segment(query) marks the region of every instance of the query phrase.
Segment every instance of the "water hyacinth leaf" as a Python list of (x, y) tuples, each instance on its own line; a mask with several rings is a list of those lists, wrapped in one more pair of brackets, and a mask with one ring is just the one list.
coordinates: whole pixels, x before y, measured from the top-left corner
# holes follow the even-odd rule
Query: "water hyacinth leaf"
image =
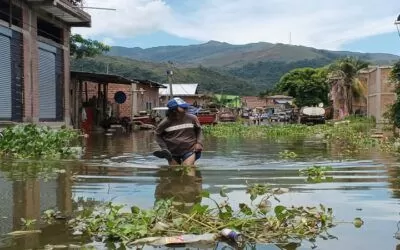
[(210, 198), (210, 193), (208, 191), (204, 190), (201, 192), (201, 197), (206, 198)]
[(240, 203), (239, 206), (241, 212), (246, 215), (252, 215), (252, 211), (250, 207), (246, 204), (244, 203)]
[(364, 221), (360, 218), (358, 217), (353, 220), (353, 224), (356, 228), (360, 228), (364, 223)]
[(227, 195), (225, 191), (227, 189), (224, 187), (222, 188), (221, 188), (220, 192), (220, 196), (223, 197), (227, 197)]
[(252, 192), (250, 195), (251, 202), (252, 201), (254, 201), (257, 197), (257, 193)]
[(283, 220), (287, 217), (288, 213), (287, 209), (286, 207), (282, 205), (277, 205), (279, 206), (276, 206), (274, 210), (275, 214), (278, 219), (278, 220), (282, 221)]
[(141, 210), (140, 209), (140, 208), (136, 206), (132, 206), (131, 209), (131, 213), (134, 214), (139, 214)]
[(192, 214), (195, 213), (202, 215), (206, 213), (209, 207), (208, 205), (202, 205), (198, 203), (197, 203), (192, 207), (191, 212)]

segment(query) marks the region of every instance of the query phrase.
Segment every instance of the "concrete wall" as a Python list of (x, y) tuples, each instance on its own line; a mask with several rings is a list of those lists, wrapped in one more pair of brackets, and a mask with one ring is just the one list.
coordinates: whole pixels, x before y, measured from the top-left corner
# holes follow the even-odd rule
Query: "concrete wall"
[(394, 103), (396, 99), (396, 95), (394, 92), (394, 87), (389, 80), (389, 76), (391, 71), (391, 67), (376, 67), (369, 69), (369, 71), (360, 74), (360, 77), (365, 79), (368, 84), (367, 112), (368, 116), (374, 116), (378, 122), (384, 122), (383, 114), (388, 110), (388, 106)]
[[(153, 87), (149, 86), (151, 85), (144, 84), (138, 83), (140, 84), (133, 84), (132, 88), (133, 90), (132, 96), (134, 101), (133, 105), (134, 109), (133, 112), (135, 115), (139, 113), (137, 112), (144, 111), (149, 111), (148, 109), (151, 105), (151, 108), (159, 106), (159, 88)], [(143, 95), (140, 90), (140, 88), (144, 90)]]

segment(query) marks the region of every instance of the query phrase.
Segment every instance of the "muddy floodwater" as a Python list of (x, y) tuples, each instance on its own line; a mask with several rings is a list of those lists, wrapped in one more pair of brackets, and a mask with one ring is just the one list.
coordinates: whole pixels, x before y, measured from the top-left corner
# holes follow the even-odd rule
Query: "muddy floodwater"
[[(198, 201), (197, 195), (203, 190), (209, 191), (212, 197), (218, 198), (220, 188), (226, 186), (230, 200), (235, 207), (249, 197), (245, 194), (246, 183), (268, 183), (274, 186), (289, 188), (290, 192), (279, 197), (284, 205), (297, 205), (316, 206), (321, 203), (333, 209), (336, 220), (350, 222), (356, 217), (360, 217), (366, 223), (360, 228), (356, 228), (350, 223), (341, 223), (329, 231), (338, 239), (318, 239), (316, 243), (319, 249), (400, 249), (400, 240), (394, 236), (400, 232), (400, 164), (398, 159), (386, 153), (375, 151), (364, 151), (350, 158), (342, 155), (340, 148), (330, 147), (321, 142), (298, 140), (263, 140), (206, 138), (205, 150), (196, 170), (193, 174), (184, 179), (166, 167), (164, 160), (153, 157), (151, 153), (156, 147), (152, 133), (148, 131), (141, 131), (126, 135), (92, 135), (86, 142), (86, 151), (81, 161), (53, 162), (2, 162), (0, 166), (0, 249), (45, 249), (45, 245), (58, 245), (63, 246), (80, 245), (91, 242), (70, 234), (63, 222), (52, 225), (35, 225), (43, 231), (39, 234), (14, 237), (5, 234), (21, 229), (21, 218), (38, 220), (44, 210), (53, 209), (68, 214), (83, 207), (112, 202), (129, 206), (134, 205), (144, 208), (152, 208), (156, 199), (169, 198), (174, 195), (188, 206)], [(328, 165), (333, 167), (333, 171), (328, 173), (334, 180), (324, 183), (307, 183), (304, 177), (299, 176), (299, 169), (314, 165)], [(282, 160), (278, 154), (284, 150), (294, 151), (299, 156), (294, 160)], [(305, 242), (299, 246), (289, 246), (284, 249), (311, 249), (312, 244)], [(256, 249), (280, 249), (273, 245), (258, 245)], [(97, 249), (112, 249), (112, 246), (96, 245)], [(215, 247), (222, 249), (224, 245)]]

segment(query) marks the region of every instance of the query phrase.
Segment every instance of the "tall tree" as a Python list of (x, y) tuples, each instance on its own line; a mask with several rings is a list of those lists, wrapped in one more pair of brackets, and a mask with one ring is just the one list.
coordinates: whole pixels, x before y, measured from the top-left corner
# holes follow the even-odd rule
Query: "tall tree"
[(317, 105), (322, 102), (322, 103), (327, 104), (328, 102), (328, 97), (329, 87), (327, 81), (327, 73), (326, 69), (322, 68), (315, 69), (313, 68), (301, 68), (292, 70), (284, 75), (280, 80), (276, 87), (277, 90), (281, 92), (285, 92), (289, 95), (295, 98), (295, 104), (299, 107), (308, 106), (312, 106)]
[(329, 82), (331, 86), (331, 94), (333, 99), (339, 104), (336, 105), (342, 109), (343, 115), (353, 114), (353, 102), (362, 98), (365, 98), (365, 94), (366, 88), (357, 78), (358, 71), (364, 68), (368, 67), (368, 63), (353, 57), (347, 57), (338, 60), (328, 66), (329, 73), (328, 78)]
[(110, 46), (106, 45), (103, 43), (96, 40), (87, 39), (83, 38), (80, 34), (75, 34), (70, 36), (70, 54), (73, 58), (78, 59), (85, 57), (93, 57), (97, 55), (101, 55), (103, 52), (107, 52), (110, 50)]

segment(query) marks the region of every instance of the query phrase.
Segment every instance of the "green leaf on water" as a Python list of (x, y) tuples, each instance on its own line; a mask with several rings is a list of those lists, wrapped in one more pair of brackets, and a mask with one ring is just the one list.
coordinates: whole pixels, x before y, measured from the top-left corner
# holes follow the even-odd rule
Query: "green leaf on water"
[(210, 193), (207, 191), (203, 190), (201, 193), (201, 197), (206, 198), (210, 198)]
[(239, 206), (241, 212), (246, 215), (252, 215), (252, 211), (250, 207), (246, 204), (244, 203), (240, 203)]
[(136, 206), (132, 206), (131, 209), (131, 213), (134, 214), (139, 214), (140, 210), (140, 208)]
[(364, 221), (360, 218), (358, 217), (353, 220), (353, 224), (356, 228), (360, 228), (364, 223)]
[(209, 207), (208, 205), (202, 205), (198, 203), (196, 203), (192, 208), (191, 212), (192, 214), (195, 213), (202, 215), (205, 214), (206, 210), (207, 211)]
[(224, 187), (222, 188), (221, 188), (220, 192), (220, 196), (223, 197), (227, 197), (227, 195), (225, 191), (226, 188)]
[(282, 221), (283, 220), (287, 217), (288, 212), (286, 207), (282, 205), (279, 205), (275, 207), (274, 211), (276, 216), (278, 220)]

